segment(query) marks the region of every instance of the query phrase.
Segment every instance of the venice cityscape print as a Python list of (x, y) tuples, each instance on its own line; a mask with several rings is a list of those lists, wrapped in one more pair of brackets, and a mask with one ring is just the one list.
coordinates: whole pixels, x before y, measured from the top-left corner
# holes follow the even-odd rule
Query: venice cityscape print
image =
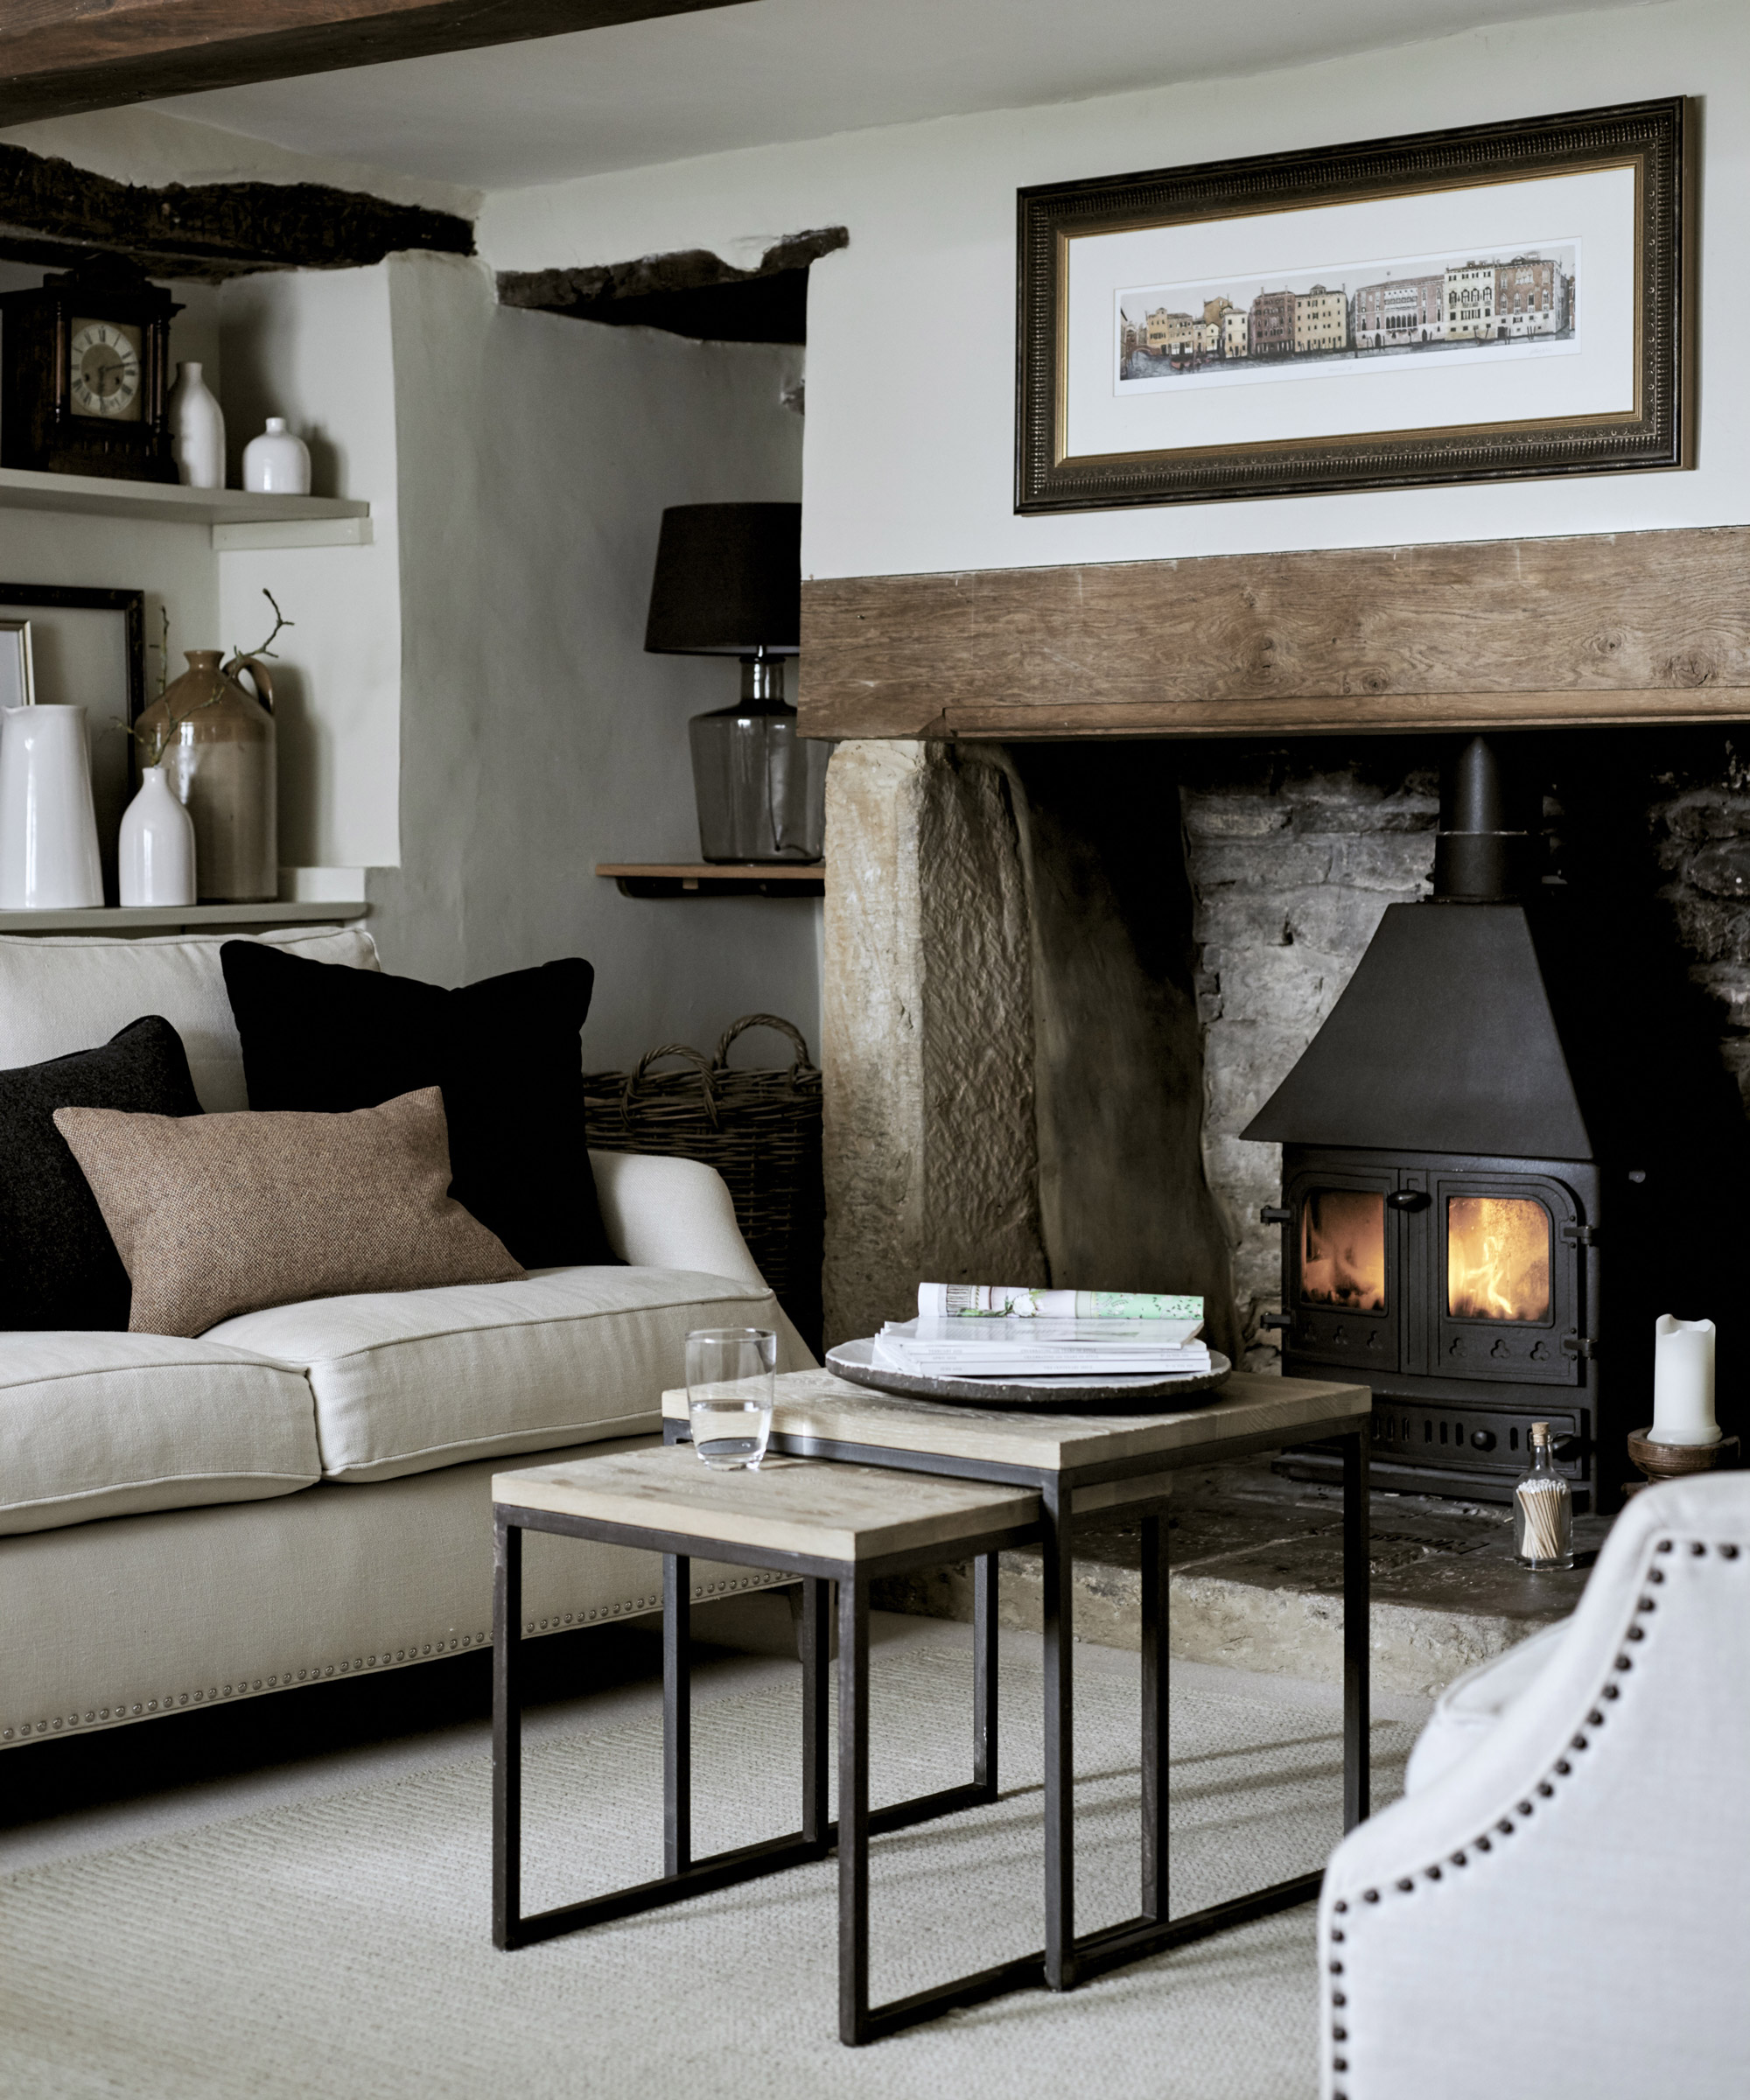
[(1208, 280), (1120, 288), (1116, 294), (1116, 391), (1120, 395), (1292, 377), (1338, 376), (1410, 360), (1446, 363), (1550, 355), (1577, 348), (1579, 242), (1569, 239), (1506, 249), (1420, 256), (1224, 281)]

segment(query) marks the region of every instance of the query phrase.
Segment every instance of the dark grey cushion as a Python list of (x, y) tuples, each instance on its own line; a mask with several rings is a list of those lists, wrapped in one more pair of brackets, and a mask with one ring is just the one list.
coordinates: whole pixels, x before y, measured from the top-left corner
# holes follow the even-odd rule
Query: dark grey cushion
[(134, 1022), (102, 1046), (29, 1067), (0, 1070), (0, 1329), (127, 1330), (130, 1306), (130, 1282), (84, 1175), (52, 1119), (58, 1107), (93, 1107), (181, 1116), (200, 1113), (180, 1037), (167, 1020), (154, 1015)]

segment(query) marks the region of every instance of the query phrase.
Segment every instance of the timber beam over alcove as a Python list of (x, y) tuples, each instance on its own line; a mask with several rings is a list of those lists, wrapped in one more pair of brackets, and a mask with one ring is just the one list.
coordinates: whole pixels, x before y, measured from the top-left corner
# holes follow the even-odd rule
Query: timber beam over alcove
[(16, 145), (0, 144), (0, 256), (52, 268), (67, 267), (95, 251), (123, 255), (155, 276), (213, 281), (264, 269), (366, 267), (409, 248), (468, 256), (473, 252), (472, 227), (458, 216), (321, 185), (235, 181), (152, 187), (128, 184)]
[(803, 583), (800, 710), (802, 733), (839, 738), (1040, 738), (1374, 732), (1750, 720), (1750, 528), (1726, 527), (1575, 537), (1214, 556), (1176, 561), (825, 579)]
[(835, 226), (793, 234), (766, 248), (758, 265), (743, 270), (704, 249), (652, 255), (614, 264), (499, 273), (496, 286), (500, 304), (612, 325), (649, 326), (696, 340), (797, 344), (805, 343), (808, 270), (814, 262), (850, 244), (847, 228)]
[(531, 39), (732, 4), (734, 0), (10, 0), (0, 13), (0, 126), (207, 90)]

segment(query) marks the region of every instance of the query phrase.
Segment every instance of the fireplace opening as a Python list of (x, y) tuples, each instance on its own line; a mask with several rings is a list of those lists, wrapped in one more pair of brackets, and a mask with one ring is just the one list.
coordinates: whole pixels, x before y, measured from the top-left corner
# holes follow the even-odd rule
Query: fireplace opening
[[(1430, 898), (1387, 905), (1358, 963), (1309, 1043), (1240, 1137), (1282, 1145), (1280, 1196), (1256, 1214), (1280, 1230), (1282, 1368), (1292, 1376), (1351, 1376), (1373, 1389), (1379, 1486), (1508, 1500), (1530, 1419), (1561, 1420), (1557, 1455), (1582, 1509), (1615, 1508), (1623, 1482), (1623, 1436), (1649, 1414), (1651, 1316), (1670, 1306), (1728, 1302), (1735, 1284), (1721, 1249), (1745, 1237), (1735, 1215), (1698, 1236), (1695, 1220), (1719, 1211), (1709, 1162), (1745, 1162), (1745, 1117), (1719, 1054), (1691, 1025), (1703, 981), (1664, 925), (1621, 875), (1626, 838), (1553, 858), (1520, 746), (1510, 760), (1475, 738), (1457, 752), (1442, 784)], [(1697, 851), (1696, 874), (1721, 891), (1750, 854)], [(1336, 1454), (1309, 1449), (1283, 1461), (1298, 1478), (1335, 1479)], [(1679, 821), (1722, 831), (1737, 809), (1718, 792)], [(1621, 815), (1601, 753), (1586, 784), (1613, 821)], [(1740, 914), (1719, 931), (1749, 962), (1750, 920)], [(1716, 963), (1710, 974), (1725, 990), (1737, 979)]]
[(1308, 1303), (1342, 1306), (1355, 1312), (1382, 1312), (1385, 1306), (1385, 1204), (1381, 1192), (1320, 1187), (1308, 1192), (1302, 1202), (1300, 1295)]
[(1546, 1208), (1534, 1198), (1469, 1195), (1447, 1198), (1447, 1305), (1453, 1319), (1530, 1324), (1547, 1324), (1550, 1315), (1550, 1218)]

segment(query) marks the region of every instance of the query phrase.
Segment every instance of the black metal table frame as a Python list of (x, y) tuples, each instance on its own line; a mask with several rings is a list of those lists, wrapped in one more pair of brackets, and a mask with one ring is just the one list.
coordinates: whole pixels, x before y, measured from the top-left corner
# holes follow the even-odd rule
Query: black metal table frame
[[(1031, 1986), (1063, 1991), (1111, 1970), (1318, 1899), (1322, 1869), (1174, 1918), (1169, 1916), (1167, 1763), (1169, 1689), (1168, 1571), (1160, 1530), (1161, 1505), (1126, 1507), (1127, 1517), (1141, 1513), (1141, 1863), (1139, 1913), (1130, 1920), (1079, 1936), (1074, 1930), (1073, 1679), (1073, 1546), (1077, 1490), (1110, 1482), (1145, 1478), (1186, 1465), (1231, 1460), (1317, 1438), (1339, 1442), (1343, 1461), (1343, 1589), (1344, 1830), (1349, 1831), (1369, 1814), (1369, 1410), (1355, 1417), (1209, 1441), (1183, 1453), (1155, 1452), (1049, 1469), (774, 1431), (769, 1448), (784, 1453), (1035, 1488), (1042, 1497), (1046, 1944), (1043, 1950), (962, 1980), (937, 2011)], [(990, 1746), (984, 1772), (993, 1797), (997, 1789), (997, 1570), (994, 1558), (976, 1570), (974, 1636), (979, 1738)], [(664, 1424), (665, 1443), (689, 1440), (689, 1424), (670, 1418)]]
[[(494, 1939), (500, 1949), (521, 1947), (840, 1852), (840, 2034), (858, 2044), (1021, 1988), (1066, 1991), (1109, 1970), (1316, 1900), (1323, 1876), (1317, 1870), (1174, 1918), (1168, 1915), (1168, 1585), (1158, 1501), (1125, 1507), (1141, 1520), (1141, 1851), (1139, 1914), (1128, 1921), (1078, 1937), (1074, 1925), (1073, 1548), (1077, 1489), (1168, 1471), (1173, 1454), (1153, 1453), (1053, 1470), (774, 1432), (774, 1452), (1033, 1488), (1041, 1494), (1042, 1522), (991, 1543), (919, 1550), (855, 1566), (500, 1504), (495, 1507), (494, 1802)], [(521, 1912), (522, 1531), (533, 1528), (663, 1553), (665, 1872), (660, 1879), (526, 1917)], [(876, 2008), (868, 2005), (868, 1838), (998, 1799), (998, 1554), (1037, 1538), (1043, 1558), (1045, 1949)], [(801, 1832), (694, 1860), (691, 1846), (690, 1557), (703, 1545), (711, 1558), (802, 1577), (803, 1820)], [(869, 1584), (877, 1578), (971, 1556), (975, 1568), (972, 1782), (870, 1812), (866, 1730)], [(1344, 1830), (1368, 1815), (1369, 1432), (1365, 1418), (1353, 1429), (1298, 1425), (1292, 1438), (1335, 1437), (1343, 1450)], [(827, 1586), (838, 1581), (841, 1824), (827, 1822)], [(1281, 1447), (1283, 1435), (1269, 1432), (1200, 1446), (1188, 1457), (1199, 1464)], [(687, 1423), (668, 1422), (665, 1442), (688, 1441)]]
[[(983, 1617), (995, 1629), (994, 1583), (998, 1552), (1040, 1538), (1038, 1520), (984, 1530), (957, 1541), (851, 1562), (710, 1540), (688, 1534), (497, 1502), (494, 1507), (493, 1928), (496, 1946), (513, 1950), (825, 1858), (836, 1847), (839, 1861), (839, 2025), (842, 2041), (859, 2045), (994, 1993), (979, 1976), (872, 2008), (869, 2003), (869, 1838), (997, 1800), (994, 1680), (987, 1681), (983, 1651), (975, 1672), (973, 1781), (871, 1813), (868, 1803), (868, 1640), (870, 1583), (972, 1553), (992, 1587)], [(663, 1554), (664, 1872), (660, 1878), (527, 1916), (522, 1913), (522, 1535), (530, 1529)], [(703, 1550), (711, 1558), (802, 1578), (802, 1824), (800, 1832), (695, 1859), (691, 1834), (690, 1557)], [(828, 1590), (838, 1587), (839, 1819), (828, 1821)]]

